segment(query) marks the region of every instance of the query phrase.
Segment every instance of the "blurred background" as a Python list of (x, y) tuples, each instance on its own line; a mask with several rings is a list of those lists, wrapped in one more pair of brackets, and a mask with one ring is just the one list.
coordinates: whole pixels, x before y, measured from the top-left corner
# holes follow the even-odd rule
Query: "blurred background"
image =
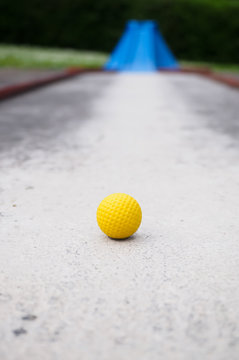
[(153, 19), (157, 21), (161, 31), (176, 57), (183, 65), (208, 66), (218, 69), (227, 69), (231, 71), (238, 71), (239, 67), (239, 0), (100, 0), (0, 0), (0, 67), (57, 68), (72, 66), (99, 67), (103, 64), (122, 34), (126, 21), (130, 19)]

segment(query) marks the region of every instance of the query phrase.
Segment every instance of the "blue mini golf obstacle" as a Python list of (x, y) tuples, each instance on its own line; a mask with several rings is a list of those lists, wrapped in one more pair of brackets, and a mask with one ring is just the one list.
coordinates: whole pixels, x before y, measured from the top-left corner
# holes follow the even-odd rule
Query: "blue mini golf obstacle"
[(157, 23), (154, 21), (140, 21), (132, 20), (127, 23), (124, 33), (121, 38), (106, 64), (105, 64), (104, 69), (110, 71), (116, 71), (149, 72), (156, 71), (160, 69), (178, 69), (179, 66), (175, 58), (158, 29)]

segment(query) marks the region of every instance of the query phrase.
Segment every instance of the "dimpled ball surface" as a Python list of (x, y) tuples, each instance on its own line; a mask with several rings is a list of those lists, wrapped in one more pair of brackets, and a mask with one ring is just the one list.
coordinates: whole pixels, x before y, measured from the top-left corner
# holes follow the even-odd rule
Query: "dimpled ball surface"
[(122, 193), (116, 193), (110, 195), (103, 199), (99, 206), (97, 210), (97, 221), (100, 228), (105, 234), (111, 238), (118, 239), (122, 239), (127, 238), (134, 234), (140, 225), (142, 217), (141, 209), (137, 201), (132, 197), (126, 194)]

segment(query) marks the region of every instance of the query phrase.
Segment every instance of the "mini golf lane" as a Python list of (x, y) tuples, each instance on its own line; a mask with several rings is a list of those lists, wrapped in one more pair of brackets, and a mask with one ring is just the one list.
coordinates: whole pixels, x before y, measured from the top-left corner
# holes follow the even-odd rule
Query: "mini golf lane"
[[(238, 285), (239, 263), (238, 221), (239, 191), (239, 143), (238, 122), (239, 104), (237, 91), (194, 75), (168, 74), (146, 75), (122, 74), (102, 74), (86, 75), (1, 103), (0, 108), (0, 187), (1, 191), (0, 228), (0, 360), (64, 359), (73, 360), (137, 359), (142, 360), (211, 360), (238, 359), (239, 347), (239, 294)], [(137, 234), (129, 241), (113, 241), (104, 236), (97, 227), (95, 217), (96, 208), (101, 199), (112, 192), (126, 192), (135, 197), (143, 208), (143, 223)]]

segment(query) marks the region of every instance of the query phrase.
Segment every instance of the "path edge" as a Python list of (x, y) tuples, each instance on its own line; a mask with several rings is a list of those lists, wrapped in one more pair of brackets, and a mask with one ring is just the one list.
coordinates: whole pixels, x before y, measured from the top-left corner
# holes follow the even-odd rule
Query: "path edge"
[(231, 76), (223, 75), (219, 73), (217, 73), (213, 71), (209, 68), (180, 68), (175, 70), (167, 69), (159, 69), (160, 72), (164, 72), (174, 74), (176, 73), (181, 74), (181, 73), (188, 74), (193, 74), (200, 75), (209, 79), (210, 80), (215, 81), (233, 88), (238, 89), (239, 89), (239, 79), (234, 78)]
[[(0, 90), (0, 101), (15, 96), (25, 93), (56, 82), (68, 79), (77, 75), (89, 73), (103, 72), (106, 70), (99, 68), (84, 69), (82, 68), (69, 68), (64, 70), (59, 74), (47, 76), (42, 79), (38, 79), (13, 85), (7, 86), (1, 89)], [(194, 74), (203, 76), (209, 79), (223, 84), (234, 88), (239, 89), (239, 80), (232, 77), (230, 77), (216, 73), (207, 68), (180, 68), (175, 70), (167, 69), (160, 69), (158, 71), (173, 74), (182, 74), (180, 73), (189, 74)], [(107, 71), (108, 74), (111, 71)], [(111, 73), (115, 73), (113, 70)]]
[(0, 90), (0, 101), (15, 96), (34, 90), (39, 88), (62, 80), (66, 80), (70, 78), (81, 74), (97, 72), (101, 72), (103, 70), (92, 68), (93, 69), (72, 68), (68, 68), (57, 74), (44, 77), (45, 78), (38, 79), (11, 85), (10, 86), (6, 86), (1, 89)]

